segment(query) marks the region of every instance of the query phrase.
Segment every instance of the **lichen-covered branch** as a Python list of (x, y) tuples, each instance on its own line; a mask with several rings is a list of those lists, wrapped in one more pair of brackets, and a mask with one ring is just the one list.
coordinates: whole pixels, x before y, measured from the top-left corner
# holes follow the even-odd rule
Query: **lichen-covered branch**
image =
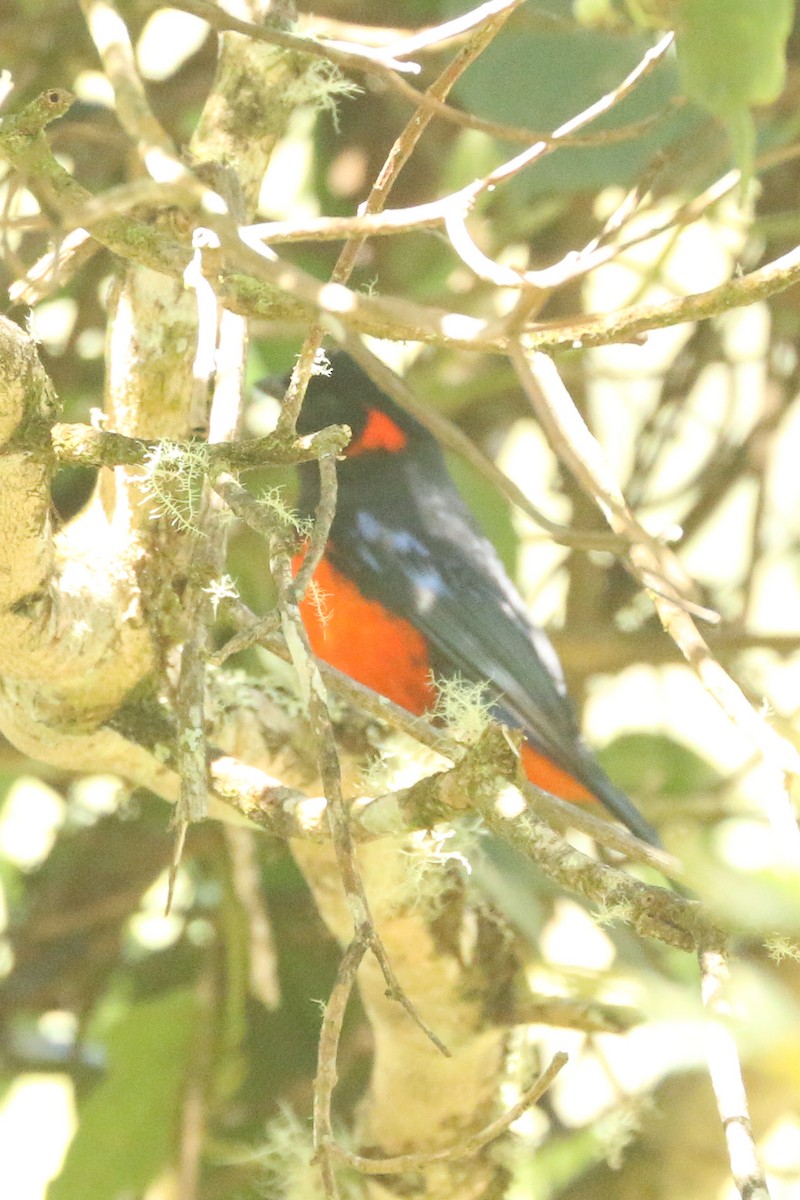
[(56, 534), (51, 526), (49, 488), (52, 468), (24, 450), (28, 438), (35, 443), (52, 420), (56, 400), (31, 339), (4, 317), (0, 321), (0, 424), (5, 450), (0, 462), (0, 544), (4, 560), (0, 572), (0, 657), (2, 681), (0, 724), (9, 739), (32, 756), (80, 769), (95, 761), (106, 738), (98, 729), (152, 666), (150, 639), (139, 603), (136, 576), (137, 548), (118, 541), (97, 511), (87, 513)]

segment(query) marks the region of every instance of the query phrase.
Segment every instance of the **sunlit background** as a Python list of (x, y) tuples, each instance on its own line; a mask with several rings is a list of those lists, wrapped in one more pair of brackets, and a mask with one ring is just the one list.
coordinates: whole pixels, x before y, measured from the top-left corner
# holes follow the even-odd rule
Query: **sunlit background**
[[(94, 1142), (79, 1149), (81, 1160), (98, 1153), (127, 1087), (143, 1086), (141, 1105), (155, 1102), (124, 1051), (141, 1029), (145, 1005), (178, 1065), (166, 1076), (157, 1119), (166, 1123), (180, 1104), (182, 1057), (203, 1016), (196, 989), (213, 951), (238, 978), (232, 997), (216, 998), (226, 1054), (209, 1156), (213, 1170), (204, 1196), (262, 1195), (279, 1139), (305, 1138), (318, 1013), (337, 955), (282, 847), (265, 844), (259, 865), (279, 947), (283, 1008), (278, 1017), (247, 992), (242, 912), (219, 830), (201, 831), (177, 880), (173, 912), (163, 916), (171, 841), (168, 810), (108, 775), (76, 779), (27, 761), (4, 744), (0, 764), (0, 900), (6, 936), (0, 947), (4, 985), (0, 1133), (3, 1192), (14, 1200), (43, 1200), (74, 1139), (79, 1105)], [(800, 1033), (797, 956), (800, 886), (766, 817), (773, 782), (756, 754), (657, 630), (649, 603), (609, 556), (569, 554), (491, 492), (470, 470), (454, 462), (461, 485), (562, 654), (588, 737), (701, 881), (718, 918), (743, 931), (735, 1020), (749, 1076), (755, 1124), (775, 1200), (793, 1200), (800, 1188)], [(798, 741), (800, 613), (800, 405), (795, 394), (798, 347), (796, 300), (790, 296), (725, 315), (705, 328), (681, 326), (651, 333), (645, 342), (566, 356), (561, 365), (645, 527), (674, 541), (706, 604), (724, 617), (711, 645), (779, 732)], [(703, 1154), (724, 1163), (722, 1136), (702, 1086), (707, 1036), (691, 963), (675, 952), (642, 948), (619, 925), (598, 923), (580, 902), (550, 891), (534, 908), (527, 980), (534, 994), (587, 998), (643, 1017), (626, 1032), (593, 1034), (535, 1025), (514, 1034), (506, 1099), (512, 1103), (532, 1062), (566, 1048), (571, 1060), (543, 1107), (520, 1118), (512, 1197), (636, 1195), (628, 1151), (645, 1124), (650, 1153), (663, 1154), (676, 1196), (726, 1200), (736, 1194), (724, 1171), (698, 1165)], [(546, 317), (649, 303), (709, 288), (777, 253), (800, 224), (795, 210), (785, 236), (776, 218), (796, 195), (797, 168), (788, 165), (788, 185), (767, 174), (748, 200), (731, 194), (701, 219), (642, 242), (553, 304)], [(601, 525), (570, 484), (524, 404), (507, 366), (374, 343), (430, 402), (462, 424), (542, 510), (558, 522)], [(261, 191), (264, 220), (354, 211), (405, 115), (392, 97), (372, 92), (339, 105), (338, 122), (300, 109), (275, 154)], [(492, 241), (499, 260), (523, 268), (553, 261), (610, 216), (653, 149), (636, 145), (607, 171), (573, 158), (560, 179), (555, 155), (542, 182), (522, 183), (476, 213), (474, 234)], [(77, 281), (38, 305), (29, 320), (71, 420), (101, 406), (105, 303), (113, 264), (100, 255)], [(55, 136), (61, 160), (98, 189), (115, 181), (127, 152), (111, 116), (112, 92), (86, 44), (39, 52), (20, 73), (23, 92), (64, 83), (88, 106)], [(133, 21), (139, 65), (162, 118), (185, 138), (210, 81), (214, 49), (205, 24), (185, 14), (163, 10)], [(368, 243), (354, 284), (468, 311), (501, 312), (506, 304), (477, 283), (440, 240), (417, 235)], [(677, 203), (726, 172), (725, 138), (702, 121), (690, 130), (663, 124), (666, 164), (631, 232), (662, 227)], [(498, 146), (486, 134), (444, 131), (427, 138), (397, 192), (397, 205), (417, 202), (461, 185), (498, 161)], [(179, 1197), (177, 1177), (166, 1149), (123, 1194), (109, 1177), (91, 1196)], [(251, 377), (290, 365), (301, 328), (255, 328)], [(231, 567), (248, 602), (264, 606), (264, 561), (244, 532), (234, 542)], [(351, 1111), (368, 1072), (369, 1039), (354, 1027), (343, 1050), (343, 1102)], [(460, 103), (498, 119), (523, 121), (523, 114), (494, 113), (489, 65), (464, 79)], [(54, 499), (67, 518), (88, 498), (94, 480), (82, 472), (63, 472)], [(612, 83), (639, 53), (623, 47), (615, 69), (613, 38), (603, 70), (584, 84), (590, 96)], [(0, 205), (9, 219), (37, 214), (32, 194), (5, 180)], [(391, 19), (414, 26), (449, 16), (453, 4), (402, 5)], [(328, 3), (314, 12), (354, 21), (377, 21), (374, 5)], [(324, 278), (336, 248), (302, 246), (293, 259)], [(515, 907), (501, 863), (477, 871), (489, 893)], [(764, 143), (790, 142), (792, 117), (780, 109), (764, 122)], [(619, 1191), (580, 1190), (603, 1163), (618, 1171)], [(275, 416), (266, 400), (254, 399), (247, 426), (260, 433)], [(19, 260), (32, 261), (26, 233), (9, 228), (5, 238)], [(530, 96), (525, 124), (545, 127), (556, 119)], [(87, 894), (64, 874), (108, 875)], [(282, 1194), (302, 1195), (302, 1153)], [(532, 17), (513, 36), (525, 44), (542, 34)], [(55, 1200), (81, 1195), (74, 1172)], [(687, 1120), (676, 1127), (674, 1095), (682, 1096)], [(253, 651), (247, 669), (266, 671), (266, 659)], [(304, 1115), (294, 1129), (281, 1105)], [(262, 1152), (255, 1188), (247, 1172)], [(577, 109), (586, 97), (557, 97)], [(300, 944), (281, 946), (303, 926)], [(568, 4), (540, 6), (565, 16)]]

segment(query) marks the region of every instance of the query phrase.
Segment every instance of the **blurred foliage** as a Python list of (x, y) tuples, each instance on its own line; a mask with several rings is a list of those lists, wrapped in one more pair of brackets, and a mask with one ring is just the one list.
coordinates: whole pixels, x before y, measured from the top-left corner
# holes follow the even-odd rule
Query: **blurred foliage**
[[(286, 846), (255, 838), (261, 901), (271, 923), (282, 995), (274, 1011), (252, 985), (251, 899), (242, 895), (225, 835), (212, 825), (191, 831), (171, 917), (162, 916), (172, 841), (167, 807), (148, 795), (121, 799), (112, 780), (94, 789), (1, 746), (0, 877), (8, 915), (0, 991), (0, 1087), (46, 1073), (68, 1081), (80, 1125), (48, 1200), (112, 1200), (180, 1194), (154, 1185), (175, 1175), (199, 1110), (204, 1144), (197, 1200), (294, 1194), (265, 1161), (308, 1161), (302, 1126), (287, 1139), (283, 1105), (308, 1118), (322, 1002), (329, 993), (338, 955)], [(794, 729), (798, 687), (787, 682), (792, 649), (751, 647), (748, 630), (797, 634), (758, 597), (797, 593), (800, 525), (770, 472), (780, 459), (796, 476), (798, 305), (796, 288), (772, 300), (756, 374), (736, 374), (736, 331), (716, 321), (692, 331), (649, 373), (646, 395), (632, 392), (620, 359), (564, 357), (570, 388), (619, 454), (627, 493), (658, 531), (677, 522), (705, 603), (723, 609), (740, 641), (719, 651)], [(721, 1133), (711, 1108), (691, 994), (693, 965), (677, 953), (641, 943), (620, 926), (593, 933), (607, 940), (608, 961), (598, 967), (579, 947), (555, 954), (565, 901), (528, 863), (495, 844), (476, 849), (473, 885), (505, 911), (524, 975), (545, 976), (553, 993), (623, 1002), (651, 1024), (651, 1039), (571, 1036), (577, 1066), (588, 1063), (583, 1107), (569, 1097), (546, 1102), (517, 1165), (512, 1197), (704, 1199), (719, 1194), (727, 1176)], [(703, 867), (719, 910), (736, 923), (753, 902), (760, 922), (797, 935), (796, 890), (761, 861), (752, 867), (751, 890), (735, 891), (740, 858), (724, 859), (726, 845), (764, 847), (763, 828), (738, 790), (750, 761), (738, 738), (718, 735), (712, 717), (688, 717), (660, 633), (632, 578), (606, 555), (553, 550), (470, 469), (454, 464), (460, 486), (535, 604), (554, 623), (573, 691), (606, 739), (605, 766), (677, 833), (676, 851), (717, 860), (717, 875)], [(551, 263), (596, 235), (624, 188), (645, 176), (652, 215), (703, 190), (731, 165), (726, 124), (741, 164), (750, 163), (753, 120), (759, 147), (785, 149), (797, 134), (800, 32), (788, 38), (788, 83), (781, 95), (791, 3), (687, 1), (678, 55), (614, 111), (599, 128), (633, 128), (628, 139), (560, 151), (482, 200), (473, 220), (488, 254), (508, 252), (533, 268)], [(484, 117), (551, 129), (620, 81), (652, 40), (630, 18), (635, 7), (651, 18), (654, 5), (581, 4), (554, 0), (525, 6), (456, 88), (457, 104)], [(14, 107), (48, 87), (76, 88), (81, 99), (50, 132), (53, 147), (83, 184), (98, 193), (127, 178), (134, 155), (111, 110), (91, 95), (85, 76), (99, 67), (77, 5), (61, 0), (10, 0), (0, 9), (0, 46), (15, 75)], [(511, 372), (501, 361), (426, 351), (409, 368), (411, 384), (494, 456), (502, 453), (534, 500), (585, 528), (600, 526), (599, 516), (536, 438)], [(363, 80), (364, 93), (339, 105), (338, 120), (298, 123), (287, 140), (311, 164), (274, 181), (262, 197), (265, 220), (305, 205), (326, 215), (354, 212), (411, 109), (391, 91)], [(42, 356), (70, 420), (85, 420), (102, 402), (106, 294), (117, 265), (101, 250), (33, 314)], [(798, 1119), (798, 977), (791, 959), (780, 974), (753, 936), (747, 959), (771, 1013), (769, 1029), (742, 1026), (756, 1126), (762, 1133)], [(422, 231), (408, 238), (373, 238), (361, 251), (352, 285), (476, 313), (495, 313), (493, 289), (468, 274), (440, 235)], [(733, 261), (752, 267), (789, 249), (800, 227), (800, 157), (787, 155), (782, 167), (762, 173), (750, 228), (729, 211), (703, 232), (705, 251), (733, 229)], [(463, 185), (515, 151), (485, 135), (434, 122), (396, 184), (392, 205), (421, 203)], [(180, 145), (190, 134), (214, 74), (215, 40), (210, 35), (195, 53), (146, 87), (154, 111)], [(409, 28), (449, 18), (466, 7), (448, 0), (409, 0), (393, 7), (329, 0), (299, 7), (315, 16)], [(354, 1002), (340, 1055), (336, 1118), (347, 1125), (368, 1077), (371, 1047), (368, 1023)], [(246, 601), (260, 611), (269, 603), (264, 550), (250, 531), (236, 530), (229, 563)], [(304, 331), (255, 323), (249, 377), (287, 370)], [(45, 250), (46, 236), (36, 228), (9, 235), (0, 270), (2, 291)], [(63, 471), (57, 478), (53, 505), (66, 520), (87, 500), (93, 473)], [(632, 264), (631, 302), (652, 285), (673, 289), (668, 247), (661, 258)], [(329, 244), (282, 247), (287, 258), (325, 279), (339, 247)], [(545, 320), (580, 311), (587, 294), (577, 283), (548, 296)], [(55, 814), (50, 845), (29, 777), (39, 778)], [(135, 0), (120, 7), (136, 38), (155, 5)], [(737, 524), (721, 521), (742, 485), (750, 498)], [(421, 87), (429, 84), (447, 59), (441, 51), (424, 57)], [(728, 402), (707, 402), (701, 387), (713, 374)], [(622, 688), (598, 699), (597, 671)], [(623, 688), (628, 670), (641, 672), (633, 702)], [(26, 858), (14, 840), (19, 825), (34, 844)], [(292, 486), (285, 472), (254, 480)], [(263, 655), (250, 652), (247, 667), (263, 671)], [(797, 1161), (783, 1173), (799, 1187)]]
[(677, 44), (681, 83), (685, 93), (724, 121), (729, 131), (737, 160), (746, 178), (750, 178), (755, 152), (755, 124), (750, 110), (754, 106), (766, 105), (779, 98), (785, 83), (785, 44), (791, 30), (795, 6), (793, 0), (742, 0), (733, 8), (722, 0), (684, 0), (677, 13), (681, 26)]
[(750, 179), (755, 151), (756, 128), (751, 109), (773, 103), (782, 93), (786, 78), (785, 51), (795, 12), (795, 0), (741, 0), (733, 6), (726, 0), (573, 0), (576, 18), (591, 29), (618, 29), (624, 25), (623, 4), (631, 18), (643, 28), (677, 29), (677, 62), (680, 87), (684, 94), (724, 122), (730, 137), (737, 165), (741, 167), (746, 180)]
[[(461, 79), (455, 91), (465, 108), (503, 122), (543, 131), (554, 129), (597, 99), (636, 66), (653, 39), (635, 30), (627, 37), (597, 29), (518, 30), (514, 36), (500, 37)], [(564, 150), (514, 180), (510, 193), (518, 204), (544, 193), (566, 194), (615, 184), (630, 185), (658, 151), (662, 152), (691, 132), (697, 134), (698, 113), (673, 111), (670, 104), (678, 97), (677, 76), (672, 63), (666, 69), (653, 75), (595, 125), (592, 130), (616, 130), (652, 118), (655, 124), (635, 137), (600, 146)], [(572, 81), (568, 90), (562, 86), (567, 73)]]
[(82, 1107), (80, 1127), (69, 1154), (65, 1168), (49, 1191), (50, 1200), (81, 1200), (87, 1195), (114, 1196), (128, 1190), (142, 1191), (170, 1160), (180, 1118), (182, 1093), (189, 1070), (189, 1056), (198, 1016), (196, 995), (189, 989), (166, 992), (132, 1007), (114, 1021), (104, 1038), (107, 1060), (103, 1078)]

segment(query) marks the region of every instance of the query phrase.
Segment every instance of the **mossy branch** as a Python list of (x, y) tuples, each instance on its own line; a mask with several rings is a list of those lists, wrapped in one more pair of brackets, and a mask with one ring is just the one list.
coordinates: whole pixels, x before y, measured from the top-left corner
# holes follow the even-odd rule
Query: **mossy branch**
[[(318, 433), (292, 438), (275, 433), (239, 442), (205, 446), (210, 474), (226, 470), (240, 471), (263, 466), (293, 465), (339, 454), (350, 441), (350, 430), (345, 426), (329, 426)], [(60, 465), (91, 467), (136, 466), (147, 467), (161, 444), (158, 439), (135, 438), (77, 423), (56, 423), (49, 431), (49, 450)], [(193, 443), (173, 442), (174, 446), (191, 455)]]

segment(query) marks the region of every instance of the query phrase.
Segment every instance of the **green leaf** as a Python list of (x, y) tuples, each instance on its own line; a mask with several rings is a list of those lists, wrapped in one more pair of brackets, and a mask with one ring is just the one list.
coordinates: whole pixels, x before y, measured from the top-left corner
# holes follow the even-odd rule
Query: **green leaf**
[(737, 161), (745, 177), (751, 173), (755, 142), (755, 129), (750, 110), (754, 105), (766, 105), (776, 100), (783, 90), (786, 74), (785, 47), (792, 25), (795, 0), (683, 0), (678, 15), (677, 53), (681, 85), (685, 94), (724, 122), (728, 128)]
[(598, 754), (604, 768), (619, 786), (635, 795), (639, 793), (681, 799), (690, 797), (718, 786), (723, 779), (713, 766), (689, 748), (666, 735), (646, 733), (628, 733), (616, 738)]
[[(530, 29), (508, 25), (460, 79), (453, 92), (467, 109), (498, 121), (540, 130), (553, 130), (620, 83), (653, 43), (653, 35), (635, 29), (625, 35), (603, 29), (568, 26), (564, 21)], [(548, 194), (567, 194), (613, 184), (628, 185), (639, 176), (656, 153), (666, 150), (674, 141), (698, 125), (698, 114), (686, 107), (681, 111), (668, 111), (667, 105), (679, 91), (676, 65), (668, 58), (607, 115), (591, 124), (589, 132), (614, 129), (664, 114), (656, 124), (627, 139), (582, 148), (564, 147), (517, 175), (504, 191), (528, 199)], [(568, 16), (570, 4), (560, 4), (557, 10)], [(478, 172), (469, 172), (460, 182), (465, 182)]]
[(173, 1157), (196, 1008), (194, 993), (189, 989), (177, 989), (139, 1004), (124, 1013), (107, 1035), (108, 1071), (103, 1081), (91, 1092), (79, 1112), (79, 1129), (69, 1149), (63, 1170), (48, 1190), (47, 1200), (119, 1200), (124, 1196), (138, 1195)]

